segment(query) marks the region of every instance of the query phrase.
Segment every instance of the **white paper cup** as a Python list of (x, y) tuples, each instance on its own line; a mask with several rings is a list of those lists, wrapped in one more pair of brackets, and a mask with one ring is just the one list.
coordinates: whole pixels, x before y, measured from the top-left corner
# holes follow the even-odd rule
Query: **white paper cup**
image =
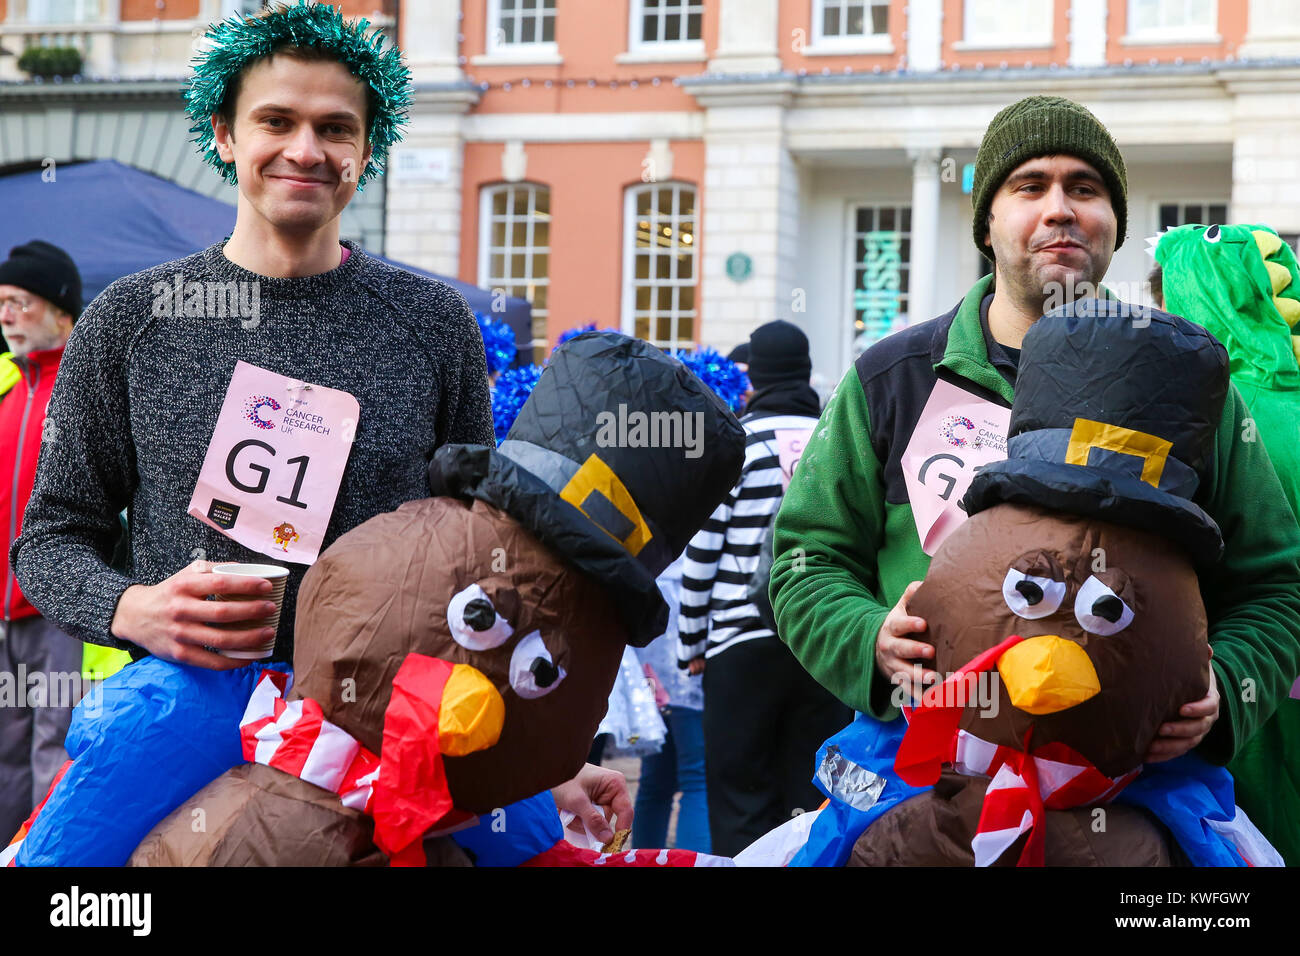
[[(271, 581), (273, 587), (270, 595), (226, 595), (218, 594), (210, 595), (214, 601), (274, 601), (276, 608), (272, 614), (262, 619), (212, 624), (212, 626), (224, 630), (242, 630), (257, 627), (270, 627), (278, 629), (289, 569), (279, 565), (242, 563), (215, 564), (211, 569), (213, 573), (263, 578)], [(214, 652), (232, 659), (257, 660), (269, 658), (274, 652), (275, 640), (274, 636), (268, 643), (248, 650), (214, 650)]]

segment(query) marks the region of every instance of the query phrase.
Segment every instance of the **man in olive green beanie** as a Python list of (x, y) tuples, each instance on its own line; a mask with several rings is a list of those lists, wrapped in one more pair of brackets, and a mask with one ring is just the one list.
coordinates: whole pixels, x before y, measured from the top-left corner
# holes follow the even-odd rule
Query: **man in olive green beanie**
[[(974, 468), (966, 446), (924, 420), (993, 428), (1013, 402), (1023, 336), (1046, 311), (1080, 298), (1107, 295), (1097, 289), (1127, 228), (1126, 167), (1113, 138), (1087, 109), (1069, 100), (1035, 95), (1007, 107), (991, 120), (977, 155), (973, 192), (975, 245), (994, 262), (994, 275), (981, 278), (953, 308), (940, 317), (911, 316), (911, 324), (867, 348), (839, 383), (803, 453), (776, 519), (770, 593), (779, 633), (808, 673), (844, 703), (878, 720), (891, 720), (922, 685), (938, 680), (925, 620), (908, 613), (908, 603), (943, 536), (965, 518), (954, 505)], [(1234, 387), (1219, 422), (1217, 472), (1196, 500), (1224, 531), (1227, 558), (1204, 581), (1215, 678), (1207, 695), (1172, 712), (1146, 754), (1146, 763), (1172, 759), (1195, 748), (1204, 759), (1226, 764), (1278, 705), (1277, 672), (1300, 673), (1300, 532), (1261, 443), (1236, 441), (1250, 412)], [(1241, 686), (1269, 688), (1244, 704)]]
[(1004, 108), (991, 121), (977, 154), (973, 191), (973, 233), (977, 247), (994, 265), (994, 281), (981, 295), (981, 323), (990, 341), (990, 356), (996, 360), (1001, 349), (1013, 363), (1024, 335), (1038, 317), (1075, 299), (1103, 295), (1098, 289), (1127, 226), (1127, 187), (1125, 166), (1114, 139), (1085, 107), (1060, 97), (1032, 96)]
[(1127, 198), (1126, 169), (1118, 148), (1107, 130), (1085, 107), (1068, 99), (1048, 96), (1031, 96), (1002, 109), (989, 124), (977, 153), (972, 193), (974, 241), (981, 253), (992, 260), (994, 256), (985, 241), (988, 235), (988, 218), (993, 197), (1010, 173), (1027, 160), (1048, 155), (1071, 155), (1086, 161), (1100, 173), (1110, 194), (1111, 204), (1117, 220), (1117, 248), (1122, 244), (1127, 224)]

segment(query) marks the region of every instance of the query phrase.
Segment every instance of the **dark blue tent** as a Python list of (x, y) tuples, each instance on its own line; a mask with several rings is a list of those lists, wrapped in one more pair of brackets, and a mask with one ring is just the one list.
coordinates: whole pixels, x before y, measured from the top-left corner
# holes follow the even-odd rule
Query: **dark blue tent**
[[(39, 237), (65, 249), (75, 261), (83, 279), (84, 298), (87, 303), (115, 279), (191, 254), (222, 240), (233, 230), (236, 208), (113, 160), (99, 160), (56, 167), (54, 181), (45, 181), (43, 169), (0, 177), (0, 260), (14, 246)], [(446, 282), (462, 293), (474, 310), (492, 317), (492, 292), (385, 258), (391, 265)], [(525, 299), (507, 298), (504, 320), (515, 330), (517, 341), (526, 342), (531, 339), (531, 307)]]

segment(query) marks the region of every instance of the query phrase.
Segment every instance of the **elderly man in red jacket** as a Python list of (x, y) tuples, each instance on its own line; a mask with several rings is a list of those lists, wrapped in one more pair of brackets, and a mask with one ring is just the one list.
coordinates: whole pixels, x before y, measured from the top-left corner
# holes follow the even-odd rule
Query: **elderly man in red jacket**
[(81, 685), (82, 645), (51, 624), (24, 597), (7, 558), (9, 546), (21, 531), (23, 513), (32, 490), (42, 441), (57, 440), (57, 429), (46, 421), (46, 408), (72, 324), (81, 310), (82, 287), (78, 269), (65, 251), (49, 243), (35, 240), (13, 248), (8, 259), (0, 264), (0, 328), (9, 349), (0, 357), (0, 511), (6, 566), (2, 590), (3, 631), (0, 640), (0, 842), (12, 835), (47, 791), (55, 772), (67, 759), (63, 743)]

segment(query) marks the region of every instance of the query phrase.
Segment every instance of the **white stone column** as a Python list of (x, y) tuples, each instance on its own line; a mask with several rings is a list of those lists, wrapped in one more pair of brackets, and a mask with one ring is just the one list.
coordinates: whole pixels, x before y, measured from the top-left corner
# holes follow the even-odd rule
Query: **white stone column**
[(907, 7), (907, 66), (911, 72), (933, 72), (941, 70), (943, 9), (942, 0), (909, 0)]
[(1233, 222), (1266, 223), (1281, 233), (1300, 233), (1300, 158), (1291, 147), (1300, 137), (1300, 93), (1291, 89), (1287, 92), (1238, 94), (1233, 150), (1231, 217)]
[(401, 36), (400, 44), (411, 70), (414, 83), (456, 82), (464, 78), (459, 62), (459, 47), (458, 36), (461, 32), (460, 0), (420, 0), (401, 4), (400, 17)]
[(1070, 45), (1069, 66), (1079, 68), (1100, 67), (1106, 65), (1107, 21), (1107, 0), (1071, 0), (1069, 12), (1069, 41)]
[[(85, 38), (91, 45), (90, 54), (83, 58), (83, 73), (90, 76), (107, 77), (122, 73), (122, 53), (119, 48), (122, 43), (120, 30), (121, 20), (121, 0), (102, 0), (100, 7), (100, 29), (92, 30)], [(11, 51), (21, 54), (21, 45), (13, 42), (10, 46)], [(20, 38), (13, 36), (15, 42)], [(13, 8), (12, 2), (8, 5)]]
[(422, 0), (416, 3), (402, 3), (400, 12), (401, 44), (416, 90), (410, 124), (402, 142), (391, 151), (385, 185), (386, 213), (385, 253), (391, 258), (452, 277), (458, 277), (462, 204), (477, 202), (477, 196), (462, 197), (464, 142), (462, 128), (463, 116), (479, 98), (476, 90), (457, 87), (466, 79), (459, 64), (460, 0)]
[(926, 146), (907, 150), (913, 169), (908, 297), (908, 313), (909, 325), (930, 319), (934, 316), (935, 288), (937, 272), (937, 252), (939, 236), (940, 167), (941, 151), (938, 147)]
[[(463, 158), (462, 113), (468, 104), (448, 101), (417, 93), (416, 105), (411, 109), (411, 123), (403, 141), (391, 149), (385, 185), (386, 217), (385, 250), (388, 257), (451, 277), (458, 277), (462, 207)], [(478, 201), (476, 195), (463, 197), (468, 204)]]
[[(700, 340), (724, 351), (746, 339), (751, 331), (762, 323), (783, 317), (807, 329), (807, 314), (802, 312), (807, 290), (800, 290), (797, 271), (798, 235), (798, 172), (784, 141), (784, 102), (765, 105), (710, 106), (706, 121), (706, 170), (703, 209)], [(740, 282), (727, 275), (726, 260), (735, 253), (743, 253), (752, 261), (752, 273)]]
[(1300, 5), (1293, 0), (1249, 0), (1247, 31), (1243, 42), (1236, 52), (1239, 58), (1246, 59), (1277, 57), (1291, 58), (1300, 56)]
[(780, 71), (779, 44), (784, 41), (778, 35), (778, 0), (721, 0), (718, 45), (707, 67), (710, 73), (771, 73)]

